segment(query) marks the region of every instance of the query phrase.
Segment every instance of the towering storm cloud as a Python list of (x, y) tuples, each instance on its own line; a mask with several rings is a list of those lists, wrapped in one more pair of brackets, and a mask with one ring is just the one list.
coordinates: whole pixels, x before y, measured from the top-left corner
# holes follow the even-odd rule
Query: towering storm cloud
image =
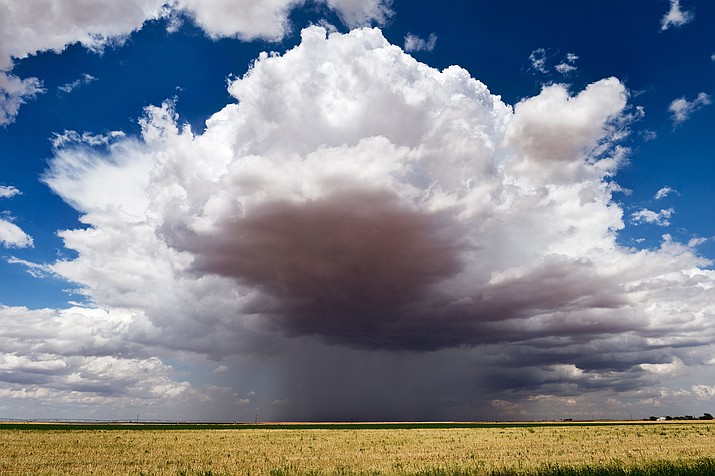
[[(701, 365), (713, 358), (714, 275), (692, 249), (665, 236), (660, 249), (636, 251), (617, 244), (624, 213), (614, 196), (621, 188), (612, 180), (629, 151), (619, 145), (633, 117), (625, 86), (616, 78), (601, 79), (577, 93), (560, 84), (544, 87), (540, 94), (510, 106), (456, 65), (440, 71), (419, 62), (388, 42), (377, 29), (360, 29), (341, 35), (314, 26), (303, 31), (301, 44), (283, 54), (262, 54), (245, 76), (230, 83), (229, 91), (236, 100), (212, 116), (200, 134), (181, 124), (170, 102), (147, 108), (141, 138), (116, 137), (104, 155), (78, 143), (58, 148), (44, 181), (82, 214), (87, 228), (60, 232), (67, 247), (77, 251), (78, 257), (53, 264), (52, 270), (77, 284), (95, 305), (124, 308), (137, 316), (127, 335), (172, 349), (197, 352), (218, 360), (244, 355), (278, 355), (289, 369), (318, 355), (382, 356), (412, 376), (419, 368), (443, 368), (439, 381), (459, 400), (456, 380), (502, 375), (479, 389), (499, 406), (525, 388), (534, 394), (569, 395), (584, 389), (634, 392), (653, 384), (668, 365)], [(390, 370), (378, 369), (363, 381), (376, 386), (390, 377)], [(307, 393), (328, 387), (317, 380)], [(470, 387), (463, 399), (471, 398), (478, 391)], [(288, 377), (292, 389), (305, 387)], [(296, 354), (296, 342), (308, 348)]]

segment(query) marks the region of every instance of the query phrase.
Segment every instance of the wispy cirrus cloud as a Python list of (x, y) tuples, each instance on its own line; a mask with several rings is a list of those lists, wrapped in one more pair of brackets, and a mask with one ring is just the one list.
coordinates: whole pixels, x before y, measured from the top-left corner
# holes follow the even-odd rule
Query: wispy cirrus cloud
[(25, 267), (27, 273), (36, 278), (44, 278), (54, 276), (51, 266), (44, 264), (36, 263), (22, 259), (14, 257), (9, 257), (5, 260), (10, 264), (17, 264)]
[(554, 68), (556, 71), (562, 74), (567, 74), (576, 70), (578, 70), (574, 63), (578, 60), (578, 56), (573, 53), (567, 53), (564, 61), (556, 65)]
[(711, 97), (702, 91), (694, 100), (690, 101), (687, 100), (683, 97), (673, 100), (669, 106), (668, 110), (671, 112), (671, 117), (674, 124), (677, 125), (682, 123), (689, 119), (690, 115), (703, 107), (712, 104)]
[(436, 44), (438, 38), (434, 33), (430, 34), (426, 40), (410, 33), (405, 36), (404, 49), (406, 52), (427, 51), (433, 51)]
[(674, 189), (668, 186), (665, 186), (658, 190), (655, 195), (654, 198), (657, 200), (663, 199), (669, 195), (679, 193)]
[(552, 70), (564, 75), (570, 74), (578, 69), (575, 63), (578, 59), (577, 55), (573, 53), (567, 53), (560, 62), (552, 66), (555, 54), (551, 53), (544, 48), (539, 48), (531, 52), (529, 59), (531, 63), (531, 69), (544, 74), (549, 74)]
[(79, 78), (69, 83), (63, 84), (65, 85), (58, 86), (58, 90), (64, 93), (68, 94), (80, 86), (88, 84), (97, 80), (97, 78), (87, 73), (84, 73), (81, 78)]
[(0, 186), (0, 198), (8, 198), (21, 194), (20, 190), (13, 186)]
[(54, 148), (60, 148), (72, 144), (85, 144), (91, 146), (95, 146), (108, 145), (110, 142), (119, 138), (125, 137), (125, 133), (122, 131), (111, 131), (105, 134), (96, 134), (87, 132), (79, 133), (76, 131), (70, 130), (66, 130), (62, 133), (55, 133), (51, 141)]
[(0, 68), (0, 125), (6, 125), (13, 122), (22, 104), (40, 94), (44, 93), (45, 91), (40, 80), (36, 78), (30, 78), (22, 79), (5, 71)]
[(539, 48), (533, 51), (532, 51), (529, 57), (530, 62), (533, 69), (543, 73), (547, 73), (549, 71), (546, 67), (546, 50), (543, 48)]
[(694, 19), (694, 15), (691, 11), (683, 10), (680, 4), (680, 0), (670, 0), (670, 7), (668, 11), (661, 19), (661, 31), (667, 30), (673, 27), (677, 28), (689, 23)]

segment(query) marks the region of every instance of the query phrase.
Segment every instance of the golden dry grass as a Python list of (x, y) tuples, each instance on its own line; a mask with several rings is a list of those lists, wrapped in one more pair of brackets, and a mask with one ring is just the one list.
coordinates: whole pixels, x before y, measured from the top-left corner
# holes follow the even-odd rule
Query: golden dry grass
[(88, 475), (135, 474), (168, 475), (187, 474), (267, 475), (274, 476), (293, 474), (412, 474), (422, 471), (445, 470), (450, 473), (485, 474), (492, 470), (510, 468), (528, 470), (550, 465), (612, 464), (631, 465), (665, 460), (678, 461), (715, 456), (715, 424), (699, 422), (681, 423), (596, 426), (559, 425), (540, 427), (466, 428), (453, 429), (299, 430), (117, 430), (73, 431), (0, 430), (0, 475)]

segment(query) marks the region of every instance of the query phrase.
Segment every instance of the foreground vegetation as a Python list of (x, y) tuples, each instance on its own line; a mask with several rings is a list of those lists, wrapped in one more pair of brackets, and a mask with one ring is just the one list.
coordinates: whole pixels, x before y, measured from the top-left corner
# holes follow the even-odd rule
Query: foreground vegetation
[(715, 424), (709, 422), (671, 422), (621, 425), (494, 425), (446, 428), (340, 426), (316, 427), (274, 427), (264, 428), (236, 426), (231, 429), (172, 429), (135, 426), (114, 427), (0, 426), (0, 474), (57, 475), (61, 474), (94, 475), (126, 474), (149, 475), (263, 475), (270, 476), (307, 475), (418, 475), (422, 476), (461, 475), (488, 475), (499, 476), (522, 475), (697, 475), (715, 475)]

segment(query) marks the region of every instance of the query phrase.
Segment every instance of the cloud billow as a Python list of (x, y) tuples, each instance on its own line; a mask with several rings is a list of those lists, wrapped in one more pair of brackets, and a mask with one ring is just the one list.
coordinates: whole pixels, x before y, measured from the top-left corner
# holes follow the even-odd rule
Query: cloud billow
[[(280, 355), (286, 337), (318, 343), (319, 352), (334, 353), (438, 351), (437, 361), (449, 352), (482, 353), (480, 369), (514, 376), (515, 385), (560, 393), (552, 383), (568, 369), (570, 390), (594, 388), (596, 379), (618, 389), (620, 375), (635, 375), (635, 385), (653, 385), (645, 364), (667, 364), (693, 348), (704, 348), (712, 337), (713, 273), (691, 249), (665, 238), (660, 249), (636, 251), (617, 245), (617, 231), (623, 227), (623, 210), (611, 196), (618, 187), (610, 182), (627, 153), (616, 141), (626, 133), (627, 90), (615, 77), (597, 81), (574, 95), (564, 85), (553, 85), (511, 107), (458, 66), (438, 71), (414, 60), (372, 28), (338, 35), (314, 26), (303, 31), (301, 44), (282, 55), (261, 55), (246, 75), (228, 86), (237, 101), (211, 116), (202, 135), (181, 124), (170, 103), (148, 108), (141, 140), (118, 136), (106, 155), (70, 145), (58, 148), (44, 181), (81, 212), (88, 229), (61, 231), (67, 247), (77, 250), (78, 258), (54, 264), (53, 271), (79, 284), (95, 303), (141, 310), (149, 321), (142, 338), (173, 349), (203, 353), (215, 359), (270, 350)], [(589, 358), (596, 350), (608, 348), (609, 359)], [(708, 361), (705, 351), (693, 366)], [(495, 349), (508, 342), (510, 353)], [(107, 170), (119, 185), (107, 183)]]

